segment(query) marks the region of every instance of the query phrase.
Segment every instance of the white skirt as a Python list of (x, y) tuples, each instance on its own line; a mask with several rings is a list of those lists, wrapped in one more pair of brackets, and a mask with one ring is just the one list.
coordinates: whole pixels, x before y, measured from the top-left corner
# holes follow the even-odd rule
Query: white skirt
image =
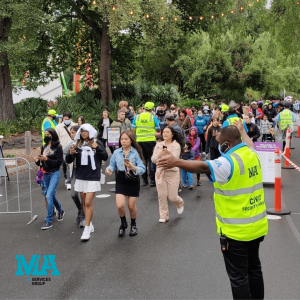
[(74, 187), (74, 190), (78, 192), (82, 192), (84, 193), (101, 191), (101, 186), (100, 181), (92, 181), (76, 179)]

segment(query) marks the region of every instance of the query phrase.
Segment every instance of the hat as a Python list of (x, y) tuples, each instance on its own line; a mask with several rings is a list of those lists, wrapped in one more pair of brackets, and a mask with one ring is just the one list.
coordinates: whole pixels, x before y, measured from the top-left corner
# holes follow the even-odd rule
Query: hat
[(50, 109), (49, 111), (48, 109), (47, 115), (51, 116), (52, 115), (58, 116), (56, 115), (58, 115), (56, 111), (54, 109)]
[(254, 101), (252, 102), (250, 103), (252, 104), (258, 104)]
[(86, 123), (82, 125), (81, 125), (79, 129), (77, 130), (74, 140), (78, 140), (80, 139), (81, 131), (82, 130), (88, 131), (89, 133), (89, 139), (90, 139), (94, 138), (97, 134), (97, 132), (95, 128), (91, 125), (87, 123)]
[(154, 107), (154, 103), (152, 102), (146, 102), (144, 106), (146, 110), (150, 110)]
[(224, 103), (221, 107), (221, 112), (227, 112), (229, 110), (229, 106), (225, 104)]
[(235, 101), (233, 100), (232, 99), (229, 103), (229, 108), (235, 108), (237, 105)]
[(165, 116), (165, 119), (170, 120), (174, 120), (175, 118), (173, 113), (168, 112)]

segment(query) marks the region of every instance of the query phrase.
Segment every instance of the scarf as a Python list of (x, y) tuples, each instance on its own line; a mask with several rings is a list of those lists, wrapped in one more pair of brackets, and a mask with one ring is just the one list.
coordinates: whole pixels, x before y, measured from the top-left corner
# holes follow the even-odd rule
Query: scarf
[[(81, 148), (82, 152), (81, 157), (81, 165), (88, 165), (88, 155), (90, 156), (92, 168), (94, 171), (96, 168), (94, 156), (94, 152), (92, 148), (88, 146), (82, 146)], [(76, 133), (74, 140), (79, 140), (80, 138), (81, 131), (82, 129), (89, 132), (89, 139), (93, 139), (96, 136), (97, 132), (95, 128), (91, 125), (87, 123), (83, 124), (83, 126), (82, 124)]]

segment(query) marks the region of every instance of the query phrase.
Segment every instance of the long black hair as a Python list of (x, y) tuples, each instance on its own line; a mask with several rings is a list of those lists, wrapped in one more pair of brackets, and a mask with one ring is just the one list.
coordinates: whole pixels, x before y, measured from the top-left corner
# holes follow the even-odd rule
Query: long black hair
[(179, 132), (175, 130), (174, 129), (172, 126), (165, 126), (162, 132), (163, 135), (163, 131), (167, 128), (169, 128), (171, 131), (173, 135), (172, 140), (172, 141), (176, 140), (178, 144), (179, 144), (181, 148), (181, 152), (183, 152), (185, 144), (185, 142), (183, 138)]
[[(56, 148), (57, 148), (57, 147), (60, 143), (59, 138), (55, 130), (56, 129), (50, 128), (49, 128), (44, 131), (48, 131), (51, 135), (52, 139), (51, 137), (51, 147), (50, 147), (52, 150)], [(46, 145), (41, 147), (41, 155), (43, 155), (44, 149)]]

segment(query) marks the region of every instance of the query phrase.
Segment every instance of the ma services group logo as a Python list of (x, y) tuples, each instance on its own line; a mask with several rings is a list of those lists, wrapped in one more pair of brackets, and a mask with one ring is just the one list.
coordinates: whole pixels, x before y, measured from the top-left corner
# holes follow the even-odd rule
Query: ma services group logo
[(55, 255), (43, 255), (41, 260), (41, 255), (34, 255), (33, 254), (28, 264), (24, 256), (25, 255), (16, 255), (17, 263), (17, 267), (16, 276), (29, 276), (27, 282), (31, 281), (30, 280), (30, 276), (44, 276), (42, 277), (32, 277), (32, 285), (45, 285), (46, 282), (51, 281), (51, 277), (44, 277), (49, 275), (54, 276), (59, 276), (60, 274), (57, 268), (55, 261)]

